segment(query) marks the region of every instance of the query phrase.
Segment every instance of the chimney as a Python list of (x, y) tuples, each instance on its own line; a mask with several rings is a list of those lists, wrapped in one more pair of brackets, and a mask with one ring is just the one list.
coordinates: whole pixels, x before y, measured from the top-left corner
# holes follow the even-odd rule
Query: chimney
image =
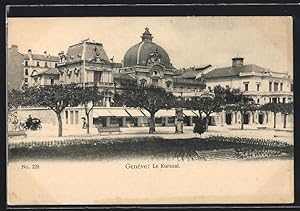
[(18, 52), (18, 46), (14, 44), (12, 44), (11, 47), (12, 48), (16, 49)]
[(236, 57), (232, 58), (232, 67), (238, 67), (243, 66), (243, 62), (244, 58), (240, 57)]
[(47, 51), (44, 51), (44, 57), (47, 57)]

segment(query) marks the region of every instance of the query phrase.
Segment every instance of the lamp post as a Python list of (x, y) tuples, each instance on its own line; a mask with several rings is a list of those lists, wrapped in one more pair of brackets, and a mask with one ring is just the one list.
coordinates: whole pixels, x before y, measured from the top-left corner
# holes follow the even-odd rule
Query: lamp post
[(177, 105), (175, 109), (176, 113), (175, 126), (175, 133), (183, 133), (183, 120), (184, 122), (183, 113), (183, 108), (182, 103), (183, 105), (182, 92), (181, 95), (178, 99), (177, 97), (176, 103)]

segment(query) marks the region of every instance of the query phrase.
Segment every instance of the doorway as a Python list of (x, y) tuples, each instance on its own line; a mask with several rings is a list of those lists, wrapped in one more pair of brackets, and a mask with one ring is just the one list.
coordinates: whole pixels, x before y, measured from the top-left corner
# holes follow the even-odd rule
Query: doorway
[(243, 117), (244, 122), (242, 123), (245, 124), (249, 124), (249, 113), (245, 113)]
[(258, 119), (259, 124), (263, 124), (264, 120), (264, 114), (259, 114)]
[(232, 121), (232, 113), (226, 113), (226, 116), (225, 121), (227, 125), (231, 125)]

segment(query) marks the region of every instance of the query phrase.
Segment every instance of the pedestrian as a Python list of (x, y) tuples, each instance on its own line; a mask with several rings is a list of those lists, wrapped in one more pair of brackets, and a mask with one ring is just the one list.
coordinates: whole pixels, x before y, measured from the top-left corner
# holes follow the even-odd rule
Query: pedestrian
[(82, 118), (83, 120), (83, 129), (86, 129), (87, 127), (86, 119), (84, 117)]

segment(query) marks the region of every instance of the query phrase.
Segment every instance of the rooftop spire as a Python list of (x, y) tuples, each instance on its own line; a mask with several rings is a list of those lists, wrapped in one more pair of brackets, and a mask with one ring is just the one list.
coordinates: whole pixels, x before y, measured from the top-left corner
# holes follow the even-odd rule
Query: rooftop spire
[(146, 26), (145, 31), (142, 35), (142, 37), (141, 35), (142, 41), (148, 42), (152, 42), (152, 38), (153, 38), (152, 34), (149, 32), (149, 28), (147, 27)]

